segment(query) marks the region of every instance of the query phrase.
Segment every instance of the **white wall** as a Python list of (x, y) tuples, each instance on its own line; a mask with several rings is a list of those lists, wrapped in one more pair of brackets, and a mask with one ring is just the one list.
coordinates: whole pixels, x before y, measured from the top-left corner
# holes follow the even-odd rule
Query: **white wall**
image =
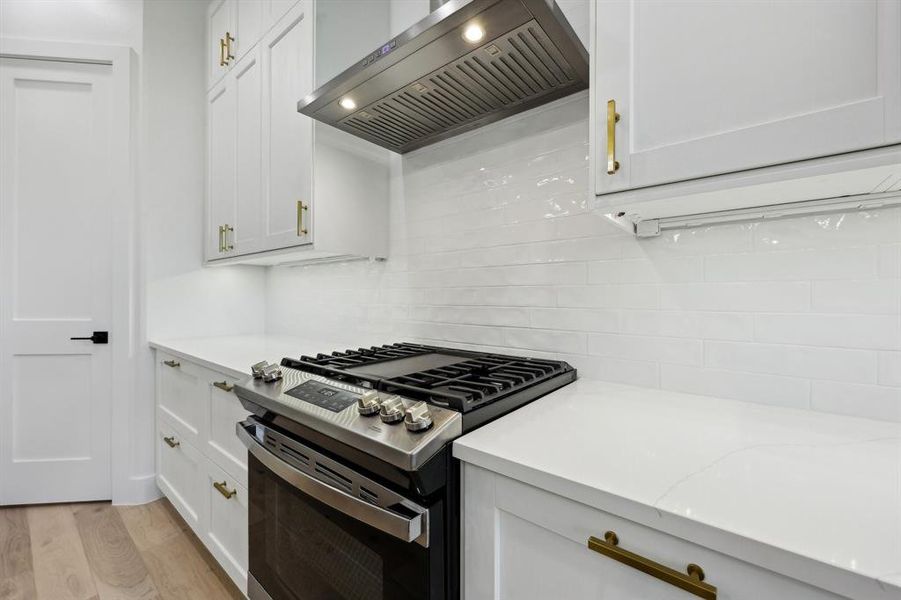
[(273, 332), (338, 337), (379, 337), (386, 342), (410, 340), (562, 358), (571, 362), (584, 377), (802, 408), (901, 421), (901, 209), (890, 209), (669, 232), (656, 239), (638, 241), (591, 212), (588, 178), (588, 98), (579, 95), (398, 158), (402, 172), (392, 206), (391, 258), (384, 264), (353, 264), (271, 269), (268, 282), (268, 329)]
[(142, 45), (142, 22), (143, 0), (3, 0), (0, 4), (0, 36), (32, 39), (129, 46), (139, 53)]

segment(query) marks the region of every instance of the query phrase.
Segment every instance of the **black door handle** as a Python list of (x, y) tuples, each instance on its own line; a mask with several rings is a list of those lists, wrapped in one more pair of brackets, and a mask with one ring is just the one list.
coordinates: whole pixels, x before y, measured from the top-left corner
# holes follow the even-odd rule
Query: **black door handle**
[(107, 331), (94, 331), (92, 336), (88, 337), (71, 337), (70, 340), (81, 340), (90, 341), (96, 344), (108, 344), (109, 338)]

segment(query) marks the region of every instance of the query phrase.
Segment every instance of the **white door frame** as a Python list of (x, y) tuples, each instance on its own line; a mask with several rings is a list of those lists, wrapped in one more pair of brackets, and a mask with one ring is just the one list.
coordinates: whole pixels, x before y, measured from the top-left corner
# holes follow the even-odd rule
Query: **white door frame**
[(128, 47), (4, 38), (0, 38), (0, 57), (104, 64), (111, 66), (110, 141), (110, 175), (114, 200), (112, 216), (113, 230), (112, 285), (110, 343), (112, 396), (110, 421), (111, 489), (113, 502), (125, 504), (146, 502), (158, 495), (153, 484), (153, 474), (136, 474), (131, 445), (142, 438), (134, 432), (136, 424), (132, 423), (133, 406), (142, 396), (139, 389), (139, 343), (142, 338), (140, 313), (142, 309), (137, 214), (136, 176), (137, 120), (136, 102), (137, 92), (137, 55)]

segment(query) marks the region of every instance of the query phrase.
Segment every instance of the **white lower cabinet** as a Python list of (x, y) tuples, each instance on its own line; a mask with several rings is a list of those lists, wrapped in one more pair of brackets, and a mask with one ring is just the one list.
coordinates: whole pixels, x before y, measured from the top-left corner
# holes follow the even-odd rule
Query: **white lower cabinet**
[(195, 530), (200, 527), (203, 517), (203, 492), (202, 481), (205, 459), (197, 448), (182, 437), (162, 413), (158, 409), (157, 420), (157, 484), (185, 521)]
[(248, 497), (246, 487), (237, 483), (235, 479), (209, 460), (206, 463), (206, 475), (204, 479), (204, 496), (206, 515), (203, 540), (214, 557), (235, 582), (246, 582), (248, 563)]
[(496, 599), (501, 600), (584, 600), (689, 600), (701, 597), (589, 548), (589, 538), (605, 539), (606, 531), (614, 532), (619, 540), (614, 549), (621, 549), (687, 576), (687, 565), (699, 565), (705, 574), (705, 582), (716, 587), (717, 600), (838, 600), (842, 597), (633, 522), (469, 464), (464, 464), (463, 553), (464, 567), (464, 596), (466, 600)]
[(157, 437), (156, 442), (157, 482), (160, 489), (242, 592), (246, 593), (248, 541), (247, 451), (235, 435), (236, 424), (248, 415), (232, 391), (236, 378), (159, 351), (157, 355), (156, 421)]

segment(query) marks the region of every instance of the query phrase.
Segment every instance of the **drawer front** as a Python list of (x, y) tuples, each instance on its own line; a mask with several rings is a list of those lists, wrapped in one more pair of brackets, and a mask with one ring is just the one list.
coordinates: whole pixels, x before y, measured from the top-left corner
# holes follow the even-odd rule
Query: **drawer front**
[(204, 404), (209, 395), (207, 390), (209, 376), (208, 371), (181, 358), (157, 352), (157, 405), (171, 423), (198, 448), (204, 435)]
[(156, 453), (157, 457), (157, 482), (159, 487), (190, 526), (199, 534), (204, 518), (204, 459), (197, 448), (183, 438), (176, 428), (169, 423), (162, 414), (158, 412), (157, 423)]
[(467, 600), (486, 598), (510, 599), (535, 598), (617, 600), (636, 598), (647, 600), (691, 600), (699, 597), (587, 547), (589, 536), (604, 540), (606, 531), (616, 532), (618, 547), (684, 574), (689, 564), (700, 565), (706, 576), (705, 581), (718, 589), (717, 600), (758, 600), (762, 598), (802, 600), (837, 600), (841, 597), (633, 522), (470, 465), (464, 465), (464, 583)]
[(209, 417), (209, 435), (206, 447), (206, 454), (210, 458), (242, 486), (247, 487), (247, 452), (245, 447), (238, 439), (235, 432), (236, 424), (246, 418), (250, 413), (245, 410), (233, 392), (226, 390), (235, 383), (234, 379), (222, 376), (210, 384)]
[(207, 506), (207, 519), (203, 538), (210, 551), (240, 589), (246, 593), (246, 585), (248, 562), (248, 497), (246, 488), (211, 461), (207, 461), (204, 482), (204, 493)]

